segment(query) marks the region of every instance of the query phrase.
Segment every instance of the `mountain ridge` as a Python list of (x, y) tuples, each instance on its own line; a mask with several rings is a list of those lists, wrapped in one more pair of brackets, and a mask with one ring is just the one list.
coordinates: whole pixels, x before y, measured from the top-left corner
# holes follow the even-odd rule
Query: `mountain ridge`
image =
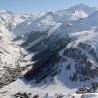
[(37, 96), (44, 98), (75, 98), (73, 97), (80, 98), (83, 96), (85, 98), (90, 98), (86, 95), (83, 94), (88, 93), (89, 96), (91, 95), (94, 96), (94, 94), (89, 94), (90, 93), (98, 93), (98, 79), (97, 81), (98, 75), (98, 44), (97, 46), (98, 38), (98, 23), (97, 19), (98, 15), (98, 11), (95, 8), (89, 7), (83, 4), (79, 4), (71, 8), (54, 12), (49, 12), (42, 14), (35, 15), (31, 14), (17, 15), (5, 10), (0, 10), (0, 62), (0, 98), (17, 98), (17, 96), (20, 98), (33, 98), (37, 98)]

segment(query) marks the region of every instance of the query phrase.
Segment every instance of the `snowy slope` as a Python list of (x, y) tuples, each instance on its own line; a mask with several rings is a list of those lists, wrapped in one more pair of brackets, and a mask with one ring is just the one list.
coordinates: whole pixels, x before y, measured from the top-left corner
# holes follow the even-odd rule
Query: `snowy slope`
[(87, 6), (83, 4), (78, 4), (80, 5), (77, 5), (66, 10), (67, 9), (58, 11), (56, 13), (59, 17), (59, 19), (58, 20), (62, 22), (75, 20), (79, 20), (78, 19), (87, 17), (92, 14), (96, 11), (96, 8), (92, 8)]
[(17, 35), (17, 33), (20, 34), (27, 33), (33, 31), (37, 31), (35, 30), (39, 31), (37, 30), (43, 31), (51, 29), (49, 28), (53, 28), (53, 29), (57, 27), (58, 24), (59, 26), (59, 23), (65, 23), (69, 21), (76, 20), (80, 20), (78, 19), (87, 17), (92, 14), (96, 11), (96, 9), (91, 7), (86, 6), (86, 5), (81, 4), (76, 6), (75, 6), (66, 10), (54, 12), (48, 12), (43, 14), (42, 12), (42, 14), (38, 14), (32, 17), (21, 23), (20, 23), (17, 25), (16, 26), (14, 29), (14, 31)]
[[(80, 88), (84, 86), (87, 86), (89, 89), (89, 85), (91, 87), (92, 82), (96, 82), (97, 80), (98, 73), (97, 69), (98, 65), (98, 52), (97, 54), (98, 48), (98, 44), (97, 46), (98, 38), (98, 20), (97, 22), (98, 13), (97, 11), (94, 13), (90, 16), (84, 19), (83, 19), (76, 21), (69, 22), (67, 25), (64, 23), (56, 30), (55, 30), (54, 34), (49, 37), (48, 38), (49, 41), (53, 38), (59, 39), (66, 38), (66, 36), (72, 39), (66, 46), (64, 49), (59, 52), (60, 53), (59, 55), (61, 58), (61, 60), (59, 60), (55, 63), (50, 63), (52, 62), (50, 61), (47, 63), (50, 65), (48, 67), (47, 65), (47, 64), (43, 66), (39, 66), (43, 68), (42, 69), (40, 68), (37, 70), (35, 71), (40, 72), (40, 76), (39, 78), (39, 74), (35, 73), (33, 78), (37, 80), (37, 82), (40, 81), (42, 76), (42, 81), (48, 81), (48, 84), (52, 79), (51, 77), (55, 72), (57, 69), (57, 74), (53, 76), (54, 78), (53, 77), (54, 84), (59, 85), (62, 87), (61, 85), (63, 85), (67, 90), (67, 86), (69, 88)], [(48, 73), (48, 72), (50, 73), (46, 76), (43, 75), (43, 73)], [(53, 67), (56, 70), (54, 71), (53, 72)], [(50, 67), (51, 65), (52, 64), (54, 65), (51, 67)], [(48, 71), (47, 68), (49, 68), (49, 69)], [(43, 77), (44, 77), (46, 78), (43, 79)], [(52, 48), (54, 47), (52, 46), (51, 46)], [(51, 69), (52, 72), (50, 72)], [(50, 86), (46, 87), (47, 88)], [(60, 44), (62, 44), (61, 42)], [(51, 59), (50, 57), (49, 59)], [(55, 67), (56, 65), (56, 69)], [(58, 36), (60, 37), (57, 37)], [(49, 39), (50, 37), (50, 40)]]
[[(51, 85), (50, 86), (49, 84), (47, 89), (47, 85), (41, 86), (39, 85), (38, 87), (38, 85), (34, 87), (30, 86), (32, 85), (26, 84), (22, 81), (20, 80), (18, 80), (9, 85), (4, 87), (4, 88), (0, 90), (1, 94), (0, 93), (0, 97), (5, 98), (18, 98), (13, 95), (17, 94), (15, 95), (19, 96), (19, 98), (23, 96), (23, 98), (26, 98), (25, 96), (27, 95), (28, 96), (27, 98), (32, 98), (37, 95), (40, 97), (38, 98), (57, 98), (57, 96), (60, 97), (58, 96), (62, 96), (62, 98), (98, 98), (98, 93), (81, 94), (75, 94), (73, 91), (73, 89), (69, 89), (62, 87), (59, 85), (53, 85), (55, 84)], [(21, 95), (22, 94), (24, 95)]]
[[(36, 15), (30, 14), (22, 14), (18, 15), (5, 10), (0, 10), (0, 79), (1, 77), (0, 84), (0, 98), (18, 98), (14, 96), (24, 96), (20, 93), (26, 93), (27, 98), (31, 98), (38, 94), (41, 98), (57, 98), (61, 96), (65, 98), (97, 98), (98, 95), (93, 93), (97, 92), (98, 82), (98, 18), (98, 11), (94, 8), (81, 4), (76, 6), (75, 6), (68, 9), (55, 12), (40, 13)], [(83, 92), (86, 93), (90, 92), (91, 94), (82, 94)], [(81, 93), (79, 95), (75, 93)]]
[(1, 67), (5, 67), (3, 66), (7, 67), (11, 67), (9, 66), (14, 67), (15, 65), (15, 64), (19, 58), (20, 56), (20, 52), (19, 54), (20, 49), (19, 51), (20, 48), (14, 45), (11, 40), (12, 40), (13, 37), (12, 36), (11, 32), (10, 32), (6, 29), (4, 28), (6, 27), (1, 26), (0, 29), (0, 61), (1, 65), (0, 63)]

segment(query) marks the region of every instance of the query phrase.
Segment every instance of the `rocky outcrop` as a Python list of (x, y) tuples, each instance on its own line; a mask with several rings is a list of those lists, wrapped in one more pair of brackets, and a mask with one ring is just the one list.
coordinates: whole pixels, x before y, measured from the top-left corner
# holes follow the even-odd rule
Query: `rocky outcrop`
[(4, 69), (0, 70), (0, 88), (4, 87), (4, 86), (9, 84), (13, 82), (18, 79), (21, 75), (22, 71), (26, 68), (16, 67), (18, 68), (13, 68), (5, 67)]

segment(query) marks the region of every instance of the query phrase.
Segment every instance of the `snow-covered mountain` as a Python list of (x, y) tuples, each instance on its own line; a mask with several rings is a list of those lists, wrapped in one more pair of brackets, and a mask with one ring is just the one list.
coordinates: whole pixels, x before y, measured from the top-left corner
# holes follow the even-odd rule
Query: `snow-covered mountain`
[(92, 8), (82, 4), (78, 5), (68, 9), (62, 10), (55, 12), (48, 12), (43, 14), (42, 12), (42, 14), (38, 14), (28, 19), (23, 22), (22, 22), (19, 24), (14, 28), (14, 32), (19, 33), (17, 34), (22, 34), (27, 33), (33, 30), (33, 31), (37, 31), (39, 30), (41, 31), (46, 30), (50, 30), (50, 28), (56, 29), (61, 23), (65, 23), (69, 21), (76, 20), (80, 20), (78, 19), (87, 17), (95, 12), (97, 10), (94, 8)]
[[(54, 12), (40, 13), (36, 15), (32, 14), (17, 14), (4, 10), (0, 10), (0, 98), (93, 98), (98, 97), (97, 92), (98, 94), (98, 36), (98, 12), (96, 8), (90, 7), (83, 4), (80, 4), (75, 6), (68, 9), (61, 10)], [(84, 94), (86, 93), (93, 93), (91, 94)], [(97, 94), (92, 94), (95, 93)]]

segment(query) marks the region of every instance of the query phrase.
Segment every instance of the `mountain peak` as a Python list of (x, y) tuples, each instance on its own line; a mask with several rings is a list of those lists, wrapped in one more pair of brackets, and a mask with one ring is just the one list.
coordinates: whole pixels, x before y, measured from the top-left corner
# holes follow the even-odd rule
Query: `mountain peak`
[(87, 14), (90, 15), (96, 11), (97, 9), (93, 7), (90, 7), (84, 4), (79, 4), (77, 5), (76, 5), (67, 9), (57, 11), (56, 13), (60, 14), (64, 14), (68, 13), (66, 14), (71, 13), (69, 14), (73, 13), (78, 10), (79, 12), (79, 10), (83, 11)]
[(72, 7), (84, 8), (91, 8), (95, 10), (98, 8), (94, 7), (91, 7), (85, 4), (81, 3), (75, 6)]
[(88, 5), (84, 4), (83, 5), (82, 3), (77, 5), (74, 7), (88, 7)]
[(93, 11), (94, 10), (95, 12), (96, 8), (92, 7), (87, 6), (89, 5), (83, 4), (79, 4), (77, 5), (76, 5), (72, 7), (71, 7), (67, 10), (77, 10), (78, 9), (87, 11), (87, 10), (91, 11), (92, 10)]

